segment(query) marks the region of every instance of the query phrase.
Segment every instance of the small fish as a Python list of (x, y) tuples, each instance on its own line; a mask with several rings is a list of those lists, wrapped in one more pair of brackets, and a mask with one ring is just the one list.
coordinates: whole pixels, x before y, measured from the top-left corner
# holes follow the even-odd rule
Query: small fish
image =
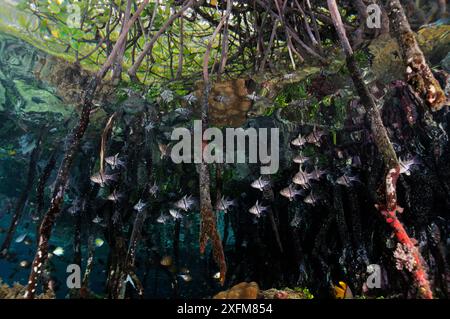
[(283, 196), (287, 198), (291, 201), (294, 200), (295, 196), (303, 194), (303, 191), (301, 190), (296, 189), (294, 184), (290, 184), (289, 186), (281, 190), (280, 193)]
[(266, 180), (263, 180), (261, 176), (259, 178), (251, 183), (251, 187), (256, 189), (260, 189), (258, 190), (263, 191), (266, 187), (270, 185), (270, 181)]
[(189, 94), (183, 97), (183, 98), (188, 104), (192, 104), (196, 102), (197, 101), (197, 97), (192, 93), (189, 93)]
[(184, 280), (185, 282), (189, 282), (192, 281), (192, 276), (189, 274), (179, 274), (178, 276)]
[(317, 168), (316, 168), (311, 172), (309, 174), (310, 179), (314, 180), (319, 181), (322, 176), (328, 172), (325, 170), (321, 170)]
[(215, 207), (217, 211), (218, 210), (223, 211), (226, 213), (230, 207), (231, 206), (235, 206), (236, 204), (237, 203), (233, 200), (230, 200), (222, 196), (222, 198), (217, 202)]
[(183, 117), (188, 118), (192, 115), (192, 111), (190, 109), (186, 108), (178, 108), (174, 110), (175, 113)]
[(229, 101), (229, 97), (227, 97), (222, 95), (218, 95), (214, 97), (214, 100), (220, 103), (227, 103)]
[(172, 217), (176, 220), (184, 218), (183, 217), (179, 210), (174, 209), (169, 209), (169, 212)]
[(30, 266), (30, 262), (25, 260), (24, 260), (19, 263), (19, 264), (21, 268), (28, 268)]
[(316, 146), (320, 146), (320, 144), (322, 136), (326, 135), (326, 133), (322, 131), (318, 131), (314, 130), (313, 132), (309, 134), (306, 138), (307, 143), (311, 144), (315, 144)]
[(352, 182), (360, 182), (359, 178), (355, 176), (351, 176), (346, 174), (344, 174), (336, 180), (336, 183), (343, 186), (347, 187), (351, 187), (352, 186)]
[(145, 126), (144, 128), (146, 132), (148, 132), (155, 128), (156, 127), (156, 123), (152, 121), (149, 121)]
[(169, 156), (169, 146), (168, 144), (158, 143), (158, 147), (161, 154), (160, 157), (160, 159), (162, 159)]
[(311, 177), (305, 170), (304, 172), (302, 167), (300, 167), (299, 172), (294, 176), (292, 181), (296, 184), (301, 186), (304, 188), (309, 188), (310, 184), (309, 182), (311, 178)]
[(164, 266), (168, 267), (172, 265), (173, 260), (171, 256), (167, 255), (163, 257), (160, 262), (161, 265)]
[(96, 247), (98, 248), (102, 246), (103, 246), (104, 242), (104, 240), (100, 238), (96, 238), (94, 242)]
[(125, 279), (125, 284), (128, 283), (130, 283), (134, 289), (136, 289), (135, 285), (130, 275), (128, 273), (126, 280)]
[(157, 222), (161, 224), (165, 224), (167, 221), (169, 217), (168, 216), (168, 215), (161, 213), (161, 214), (156, 220)]
[(96, 216), (92, 221), (93, 223), (100, 224), (102, 222), (102, 218), (98, 216)]
[(297, 138), (292, 141), (291, 140), (291, 144), (297, 147), (301, 147), (305, 145), (307, 142), (307, 141), (300, 133)]
[(263, 212), (264, 213), (268, 208), (269, 207), (265, 207), (259, 204), (258, 200), (257, 200), (255, 205), (250, 208), (249, 211), (250, 213), (255, 215), (259, 218)]
[(311, 191), (311, 192), (304, 200), (305, 203), (315, 206), (318, 202), (320, 198), (318, 197)]
[(124, 195), (121, 193), (117, 192), (117, 190), (115, 190), (106, 198), (111, 201), (116, 202), (120, 201), (121, 197), (122, 199)]
[(341, 281), (340, 283), (339, 281), (339, 286), (334, 286), (334, 290), (335, 298), (338, 299), (353, 299), (353, 295), (349, 287), (346, 283)]
[(105, 158), (105, 162), (110, 165), (112, 169), (117, 169), (115, 168), (119, 167), (125, 168), (125, 162), (119, 159), (119, 153), (118, 153), (113, 156), (110, 156)]
[(61, 256), (64, 255), (64, 249), (61, 247), (57, 247), (53, 252), (53, 254), (57, 256)]
[(32, 244), (32, 241), (30, 239), (26, 238), (23, 242), (24, 244), (28, 246)]
[(19, 243), (23, 242), (27, 235), (27, 233), (25, 233), (16, 238), (15, 242), (18, 243)]
[(159, 188), (157, 184), (156, 183), (155, 181), (154, 183), (149, 189), (150, 196), (151, 195), (155, 197), (156, 197), (156, 195), (159, 190)]
[(259, 99), (259, 95), (258, 97), (255, 91), (251, 94), (245, 96), (247, 97), (247, 98), (252, 101), (257, 101)]
[(90, 177), (90, 179), (93, 183), (98, 184), (102, 187), (107, 184), (111, 181), (117, 181), (118, 176), (117, 174), (113, 174), (109, 175), (105, 173), (97, 172), (99, 173), (97, 173)]
[(176, 202), (175, 202), (174, 206), (177, 208), (178, 208), (187, 212), (190, 208), (194, 205), (195, 201), (192, 197), (192, 195), (189, 196), (185, 195), (185, 196)]
[(413, 159), (407, 160), (403, 160), (400, 158), (399, 157), (400, 170), (400, 174), (406, 174), (408, 177), (411, 173), (411, 171), (410, 171), (413, 165), (418, 165), (421, 163), (419, 159), (415, 157)]
[(140, 212), (148, 205), (140, 199), (137, 204), (135, 204), (133, 208), (139, 212)]
[(221, 276), (220, 272), (216, 272), (213, 276), (213, 279), (219, 280), (221, 277)]
[(301, 152), (299, 155), (295, 156), (293, 160), (294, 162), (295, 163), (300, 164), (304, 164), (310, 160), (312, 158), (308, 157), (305, 157)]

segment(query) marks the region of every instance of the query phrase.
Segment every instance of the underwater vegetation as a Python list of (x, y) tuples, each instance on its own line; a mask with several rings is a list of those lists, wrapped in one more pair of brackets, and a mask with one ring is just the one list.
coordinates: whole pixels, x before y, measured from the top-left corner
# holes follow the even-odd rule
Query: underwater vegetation
[(0, 299), (82, 299), (209, 298), (216, 299), (303, 299), (448, 298), (450, 293), (449, 251), (450, 237), (450, 146), (449, 142), (450, 48), (449, 10), (445, 1), (302, 1), (298, 0), (214, 1), (197, 0), (149, 1), (0, 0), (5, 9), (0, 15)]

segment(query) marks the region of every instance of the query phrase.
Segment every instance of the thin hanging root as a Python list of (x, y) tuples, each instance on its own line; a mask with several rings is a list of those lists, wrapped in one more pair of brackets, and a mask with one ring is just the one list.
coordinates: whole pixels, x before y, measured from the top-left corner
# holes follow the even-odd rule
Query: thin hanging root
[(100, 161), (100, 173), (103, 174), (104, 172), (104, 159), (108, 137), (114, 123), (114, 119), (117, 113), (113, 113), (109, 118), (106, 124), (101, 137)]
[(413, 278), (419, 289), (419, 294), (424, 298), (433, 298), (427, 277), (423, 260), (418, 249), (414, 246), (413, 241), (406, 232), (403, 226), (396, 216), (396, 211), (403, 211), (397, 204), (396, 184), (400, 173), (400, 168), (398, 159), (381, 118), (380, 114), (373, 98), (363, 80), (355, 59), (352, 48), (348, 40), (337, 5), (335, 0), (327, 0), (331, 16), (345, 54), (347, 57), (347, 67), (349, 70), (354, 84), (368, 115), (371, 125), (371, 129), (374, 141), (381, 155), (388, 170), (388, 172), (385, 182), (386, 190), (386, 205), (376, 205), (393, 229), (396, 236), (400, 243), (404, 244), (413, 256), (415, 261), (415, 267), (412, 272)]
[(41, 129), (40, 135), (39, 135), (37, 143), (31, 154), (29, 164), (26, 186), (18, 200), (15, 209), (12, 219), (5, 238), (0, 250), (1, 257), (7, 255), (13, 237), (18, 224), (21, 217), (27, 201), (29, 195), (32, 189), (35, 178), (36, 172), (36, 168), (40, 150), (44, 129)]
[(393, 34), (397, 39), (405, 66), (406, 66), (405, 73), (407, 81), (421, 98), (425, 101), (432, 111), (438, 111), (446, 104), (447, 100), (444, 92), (439, 83), (435, 78), (430, 68), (427, 63), (424, 55), (419, 46), (405, 14), (404, 10), (399, 0), (387, 0), (386, 8), (392, 28)]

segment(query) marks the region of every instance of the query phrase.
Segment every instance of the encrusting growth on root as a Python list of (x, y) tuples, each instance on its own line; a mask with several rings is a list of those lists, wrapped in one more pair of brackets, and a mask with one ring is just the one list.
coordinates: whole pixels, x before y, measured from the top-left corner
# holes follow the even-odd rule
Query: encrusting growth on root
[(386, 8), (392, 28), (392, 33), (396, 38), (399, 45), (402, 57), (406, 67), (405, 72), (406, 80), (420, 97), (425, 101), (432, 111), (438, 111), (444, 106), (447, 100), (444, 92), (436, 79), (427, 63), (424, 55), (419, 46), (405, 14), (404, 10), (399, 0), (388, 0), (386, 4)]

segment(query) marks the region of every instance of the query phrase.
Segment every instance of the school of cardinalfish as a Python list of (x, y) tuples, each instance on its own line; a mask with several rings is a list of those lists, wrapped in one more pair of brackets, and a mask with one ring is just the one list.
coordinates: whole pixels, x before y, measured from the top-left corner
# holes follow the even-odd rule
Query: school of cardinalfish
[[(321, 197), (314, 192), (311, 188), (312, 181), (320, 181), (328, 172), (315, 166), (313, 170), (308, 172), (304, 170), (303, 165), (311, 161), (311, 157), (304, 156), (302, 149), (300, 153), (293, 158), (293, 162), (300, 165), (299, 170), (293, 177), (291, 184), (279, 191), (280, 195), (292, 202), (298, 196), (306, 196), (303, 200), (305, 203), (314, 206), (321, 202)], [(290, 143), (294, 146), (301, 149), (308, 144), (314, 145), (320, 147), (322, 137), (327, 134), (323, 131), (319, 131), (315, 129), (309, 135), (303, 136), (300, 134)], [(334, 183), (347, 187), (351, 187), (356, 183), (361, 183), (358, 177), (345, 173), (336, 179)], [(410, 175), (412, 166), (420, 164), (420, 161), (416, 158), (405, 160), (399, 159), (400, 174)], [(258, 179), (251, 183), (251, 187), (263, 191), (267, 190), (270, 186), (270, 181), (260, 176)], [(264, 206), (258, 201), (249, 210), (249, 212), (259, 218), (269, 207)], [(359, 157), (356, 159), (352, 159), (352, 163), (356, 163), (361, 164)]]

